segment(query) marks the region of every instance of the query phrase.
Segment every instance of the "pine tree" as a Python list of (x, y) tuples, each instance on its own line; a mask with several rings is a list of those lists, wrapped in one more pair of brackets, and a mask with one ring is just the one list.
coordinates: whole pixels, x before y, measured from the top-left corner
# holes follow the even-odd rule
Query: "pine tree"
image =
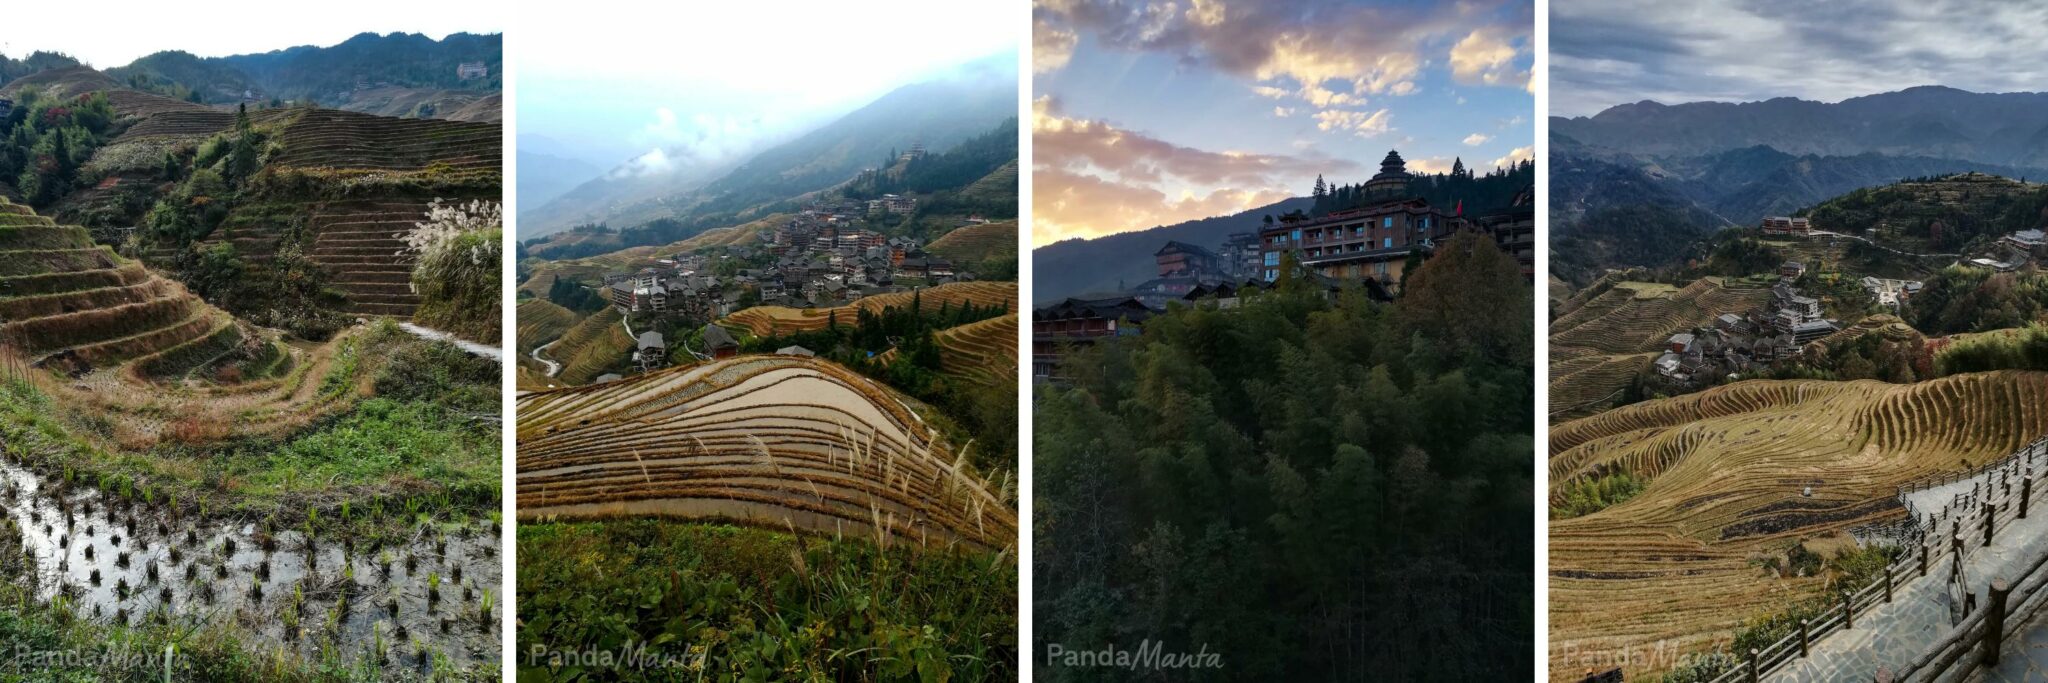
[(1321, 174), (1318, 174), (1315, 183), (1313, 193), (1313, 197), (1319, 201), (1323, 199), (1327, 192), (1327, 187)]

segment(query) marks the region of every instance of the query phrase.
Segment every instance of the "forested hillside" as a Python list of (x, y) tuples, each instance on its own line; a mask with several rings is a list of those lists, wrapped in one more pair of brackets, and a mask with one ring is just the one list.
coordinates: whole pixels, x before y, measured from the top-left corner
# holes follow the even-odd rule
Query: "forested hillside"
[[(1411, 278), (1406, 296), (1388, 307), (1353, 291), (1331, 301), (1285, 277), (1275, 291), (1250, 298), (1237, 309), (1182, 308), (1147, 321), (1143, 335), (1081, 352), (1069, 360), (1073, 384), (1040, 390), (1034, 422), (1036, 651), (1056, 642), (1078, 649), (1144, 634), (1170, 652), (1222, 652), (1230, 680), (1333, 680), (1367, 671), (1384, 680), (1506, 680), (1525, 675), (1533, 663), (1532, 548), (1526, 526), (1532, 499), (1532, 333), (1527, 317), (1493, 313), (1528, 309), (1532, 299), (1514, 261), (1481, 236), (1456, 236)], [(1114, 674), (1066, 666), (1054, 680), (1113, 680)]]

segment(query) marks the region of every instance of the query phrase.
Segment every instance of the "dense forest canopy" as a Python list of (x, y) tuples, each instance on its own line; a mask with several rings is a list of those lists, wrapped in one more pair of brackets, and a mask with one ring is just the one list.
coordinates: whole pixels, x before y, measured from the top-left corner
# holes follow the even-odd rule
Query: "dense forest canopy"
[[(1368, 672), (1384, 680), (1505, 680), (1525, 675), (1533, 664), (1532, 542), (1526, 529), (1532, 497), (1533, 328), (1527, 315), (1498, 315), (1533, 305), (1514, 260), (1477, 234), (1460, 234), (1412, 276), (1405, 298), (1380, 306), (1354, 290), (1330, 300), (1291, 277), (1231, 310), (1180, 307), (1147, 321), (1142, 335), (1077, 353), (1066, 370), (1072, 384), (1041, 389), (1035, 419), (1037, 652), (1056, 642), (1073, 651), (1159, 640), (1167, 652), (1219, 652), (1225, 668), (1192, 671), (1189, 680), (1329, 680)], [(1125, 671), (1040, 667), (1047, 681), (1121, 680)]]
[(115, 134), (115, 115), (105, 95), (95, 93), (64, 101), (45, 96), (32, 87), (20, 92), (11, 113), (0, 119), (0, 184), (10, 183), (23, 202), (39, 210), (46, 209), (68, 194), (83, 181), (80, 170), (98, 148)]
[(81, 65), (76, 59), (61, 53), (37, 51), (21, 59), (12, 59), (0, 53), (0, 85), (4, 85), (13, 80), (44, 70), (73, 67)]

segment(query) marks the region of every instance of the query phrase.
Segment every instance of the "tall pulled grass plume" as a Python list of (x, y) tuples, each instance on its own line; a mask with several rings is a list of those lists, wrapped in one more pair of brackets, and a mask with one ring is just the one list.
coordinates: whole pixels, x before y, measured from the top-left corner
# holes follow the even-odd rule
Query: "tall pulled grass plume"
[(423, 299), (414, 317), (422, 324), (488, 343), (499, 338), (501, 238), (503, 226), (502, 204), (480, 200), (448, 203), (435, 199), (424, 222), (417, 223), (414, 229), (398, 236), (407, 244), (404, 252), (419, 256), (412, 274), (411, 289)]

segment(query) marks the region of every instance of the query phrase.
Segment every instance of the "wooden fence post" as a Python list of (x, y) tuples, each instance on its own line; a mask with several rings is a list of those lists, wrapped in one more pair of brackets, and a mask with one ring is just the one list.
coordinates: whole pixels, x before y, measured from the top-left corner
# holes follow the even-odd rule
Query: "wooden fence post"
[(1749, 652), (1749, 657), (1747, 665), (1748, 683), (1759, 683), (1758, 652), (1757, 648), (1751, 648)]
[(1952, 566), (1951, 579), (1953, 579), (1960, 570), (1960, 566), (1963, 555), (1963, 542), (1961, 536), (1954, 536), (1952, 539)]
[(1991, 545), (1993, 536), (1995, 518), (1997, 510), (1996, 504), (1987, 503), (1986, 512), (1984, 516), (1984, 526), (1983, 533), (1985, 546)]
[(1883, 581), (1884, 585), (1885, 604), (1893, 603), (1894, 581), (1891, 565), (1887, 565), (1884, 571)]
[(1800, 652), (1801, 659), (1810, 656), (1810, 640), (1809, 621), (1803, 618), (1799, 620), (1798, 629)]
[(2027, 509), (2030, 504), (2031, 483), (2032, 479), (2030, 474), (2022, 479), (2020, 506), (2018, 510), (2018, 518), (2025, 519), (2027, 514)]
[(2004, 623), (2010, 586), (2003, 577), (1992, 580), (1989, 590), (1984, 641), (1986, 666), (1994, 666), (1998, 664), (2001, 645), (2004, 633)]
[(1842, 602), (1845, 619), (1845, 629), (1854, 630), (1854, 620), (1855, 614), (1854, 609), (1853, 600), (1849, 591), (1845, 590), (1842, 593)]
[(1919, 577), (1924, 578), (1928, 572), (1929, 550), (1929, 544), (1925, 542), (1921, 542), (1919, 549)]

